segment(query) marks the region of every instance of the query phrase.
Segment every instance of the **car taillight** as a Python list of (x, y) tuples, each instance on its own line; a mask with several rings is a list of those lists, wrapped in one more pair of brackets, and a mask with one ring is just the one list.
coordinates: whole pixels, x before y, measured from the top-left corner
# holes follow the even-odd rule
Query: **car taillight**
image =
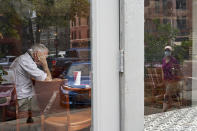
[(56, 61), (54, 59), (52, 62), (52, 65), (56, 65)]

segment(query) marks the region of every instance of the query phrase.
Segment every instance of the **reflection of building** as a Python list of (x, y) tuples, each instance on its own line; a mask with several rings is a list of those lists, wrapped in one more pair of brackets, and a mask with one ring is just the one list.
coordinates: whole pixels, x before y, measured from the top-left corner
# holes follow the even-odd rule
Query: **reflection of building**
[(55, 51), (55, 47), (54, 43), (56, 32), (56, 28), (54, 26), (50, 26), (52, 27), (48, 27), (47, 29), (41, 29), (40, 32), (40, 43), (44, 44), (45, 45), (49, 48), (50, 52), (51, 50)]
[(17, 56), (21, 54), (21, 44), (20, 40), (18, 40), (14, 38), (2, 38), (4, 39), (0, 39), (0, 57), (4, 56), (9, 55)]
[(74, 17), (76, 18), (72, 21), (70, 21), (70, 47), (72, 48), (89, 47), (90, 45), (90, 30), (89, 17)]
[(46, 28), (38, 27), (38, 26), (35, 20), (35, 17), (31, 19), (32, 24), (32, 28), (34, 43), (40, 42), (41, 43), (45, 45), (49, 48), (50, 52), (61, 51), (71, 48), (83, 48), (90, 47), (90, 36), (89, 17), (79, 17), (77, 16), (73, 19), (75, 20), (69, 20), (69, 18), (67, 22), (70, 24), (67, 24), (61, 27), (62, 26), (50, 26)]
[[(37, 26), (34, 20), (32, 18), (32, 26), (34, 39), (34, 43), (36, 43), (36, 40), (39, 39), (40, 43), (41, 43), (47, 46), (50, 51), (51, 52), (55, 52), (57, 47), (58, 50), (66, 50), (68, 47), (69, 41), (68, 39), (69, 35), (67, 34), (66, 33), (67, 30), (64, 29), (67, 27), (62, 27), (50, 26), (46, 28), (37, 29)], [(57, 39), (57, 43), (55, 44), (56, 39)], [(35, 33), (40, 33), (38, 34)], [(38, 37), (40, 38), (37, 38)]]
[(145, 15), (145, 32), (149, 32), (152, 33), (156, 32), (153, 22), (154, 19), (159, 19), (161, 24), (166, 24), (168, 23), (172, 25), (172, 27), (173, 27), (179, 30), (179, 34), (176, 37), (176, 41), (189, 40), (187, 39), (191, 38), (192, 26), (192, 0), (145, 0), (145, 11), (144, 9)]

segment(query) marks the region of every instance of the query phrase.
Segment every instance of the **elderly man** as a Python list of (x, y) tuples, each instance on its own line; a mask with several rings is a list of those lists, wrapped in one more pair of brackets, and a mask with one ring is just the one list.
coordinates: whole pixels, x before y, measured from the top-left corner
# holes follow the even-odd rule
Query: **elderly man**
[[(48, 49), (42, 44), (35, 44), (24, 54), (15, 59), (15, 60), (10, 67), (10, 68), (13, 72), (15, 76), (15, 80), (17, 96), (19, 108), (19, 112), (27, 112), (28, 110), (28, 116), (27, 123), (32, 123), (33, 121), (33, 119), (31, 117), (31, 101), (32, 97), (34, 94), (32, 79), (32, 78), (36, 80), (43, 81), (48, 81), (52, 80), (50, 71), (49, 70), (48, 65), (46, 59), (47, 54), (48, 56)], [(44, 71), (40, 70), (37, 66), (38, 65), (42, 66), (42, 67)]]

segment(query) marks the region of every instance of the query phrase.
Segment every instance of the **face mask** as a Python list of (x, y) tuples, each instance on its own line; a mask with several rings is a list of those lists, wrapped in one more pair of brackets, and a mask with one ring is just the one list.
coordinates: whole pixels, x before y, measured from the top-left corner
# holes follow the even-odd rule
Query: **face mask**
[(171, 56), (171, 52), (169, 51), (165, 51), (165, 56)]

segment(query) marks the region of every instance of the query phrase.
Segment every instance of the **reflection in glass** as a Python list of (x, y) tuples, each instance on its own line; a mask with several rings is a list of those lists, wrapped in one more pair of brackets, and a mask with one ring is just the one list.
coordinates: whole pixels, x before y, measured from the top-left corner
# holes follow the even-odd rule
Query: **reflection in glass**
[[(47, 61), (49, 69), (54, 80), (49, 82), (43, 81), (33, 81), (35, 93), (35, 95), (32, 99), (32, 115), (34, 119), (34, 123), (47, 123), (47, 126), (39, 124), (35, 126), (40, 129), (42, 128), (48, 130), (47, 127), (52, 129), (57, 128), (58, 123), (67, 125), (66, 121), (65, 117), (61, 118), (60, 116), (65, 116), (70, 115), (72, 119), (72, 114), (74, 111), (73, 117), (78, 116), (81, 121), (87, 118), (89, 123), (85, 123), (88, 130), (90, 125), (91, 117), (90, 109), (91, 107), (91, 80), (90, 76), (91, 68), (91, 50), (90, 48), (91, 44), (89, 31), (90, 31), (89, 19), (90, 15), (90, 4), (89, 0), (25, 0), (0, 0), (0, 77), (0, 121), (15, 121), (17, 117), (16, 113), (17, 97), (16, 99), (18, 89), (15, 90), (14, 75), (9, 71), (10, 66), (18, 57), (27, 52), (29, 48), (36, 44), (40, 43), (46, 46), (48, 49)], [(76, 80), (73, 76), (75, 71), (81, 71), (80, 85), (73, 84)], [(26, 130), (26, 125), (22, 128), (15, 124), (9, 126), (9, 128), (19, 128), (22, 130)], [(4, 89), (11, 92), (8, 96), (3, 96)], [(8, 127), (4, 127), (0, 125), (4, 130), (8, 130)], [(56, 122), (60, 119), (65, 119), (62, 123), (62, 121)], [(70, 96), (75, 93), (75, 98)], [(37, 66), (43, 71), (43, 67)], [(1, 103), (9, 103), (5, 106)], [(54, 123), (50, 125), (51, 119)], [(86, 117), (82, 117), (84, 112)], [(67, 76), (71, 74), (72, 78)], [(75, 104), (76, 102), (80, 102), (80, 104)], [(82, 112), (87, 109), (89, 111)], [(82, 127), (78, 127), (78, 129), (82, 129)], [(75, 65), (78, 68), (74, 68)], [(11, 102), (10, 100), (10, 96), (11, 94)]]
[[(145, 47), (145, 71), (144, 80), (145, 84), (144, 89), (144, 106), (145, 110), (144, 114), (147, 115), (185, 108), (195, 105), (194, 92), (193, 88), (194, 80), (194, 75), (195, 61), (193, 55), (194, 55), (193, 40), (194, 24), (192, 24), (194, 10), (192, 9), (193, 1), (191, 0), (145, 0), (145, 25), (144, 23), (145, 34), (144, 35), (145, 39), (144, 43)], [(171, 47), (168, 49), (165, 47)]]

